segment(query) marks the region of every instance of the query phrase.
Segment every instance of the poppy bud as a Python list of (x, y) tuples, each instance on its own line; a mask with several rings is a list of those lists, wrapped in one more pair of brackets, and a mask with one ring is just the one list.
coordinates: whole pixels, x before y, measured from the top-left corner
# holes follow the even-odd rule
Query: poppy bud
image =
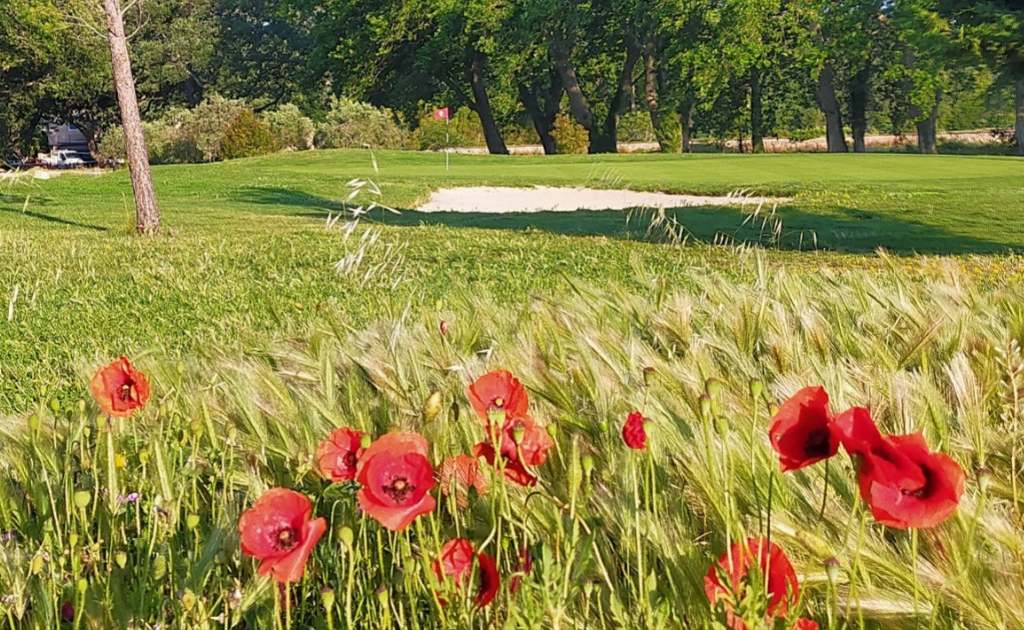
[(449, 324), (444, 320), (440, 320), (438, 326), (439, 333), (443, 337), (447, 335), (449, 330)]
[(708, 378), (705, 383), (705, 391), (709, 397), (714, 398), (718, 397), (725, 389), (725, 383), (716, 378)]
[(49, 406), (52, 412), (56, 414), (60, 411), (60, 404), (58, 400), (54, 398), (50, 400)]
[(656, 371), (655, 367), (647, 366), (642, 369), (644, 385), (649, 387)]
[(322, 599), (324, 608), (329, 610), (333, 607), (335, 600), (335, 594), (334, 590), (329, 587), (325, 587), (321, 592)]
[(190, 589), (186, 589), (181, 597), (181, 604), (185, 611), (191, 610), (194, 606), (196, 602), (196, 596)]
[(31, 563), (30, 568), (32, 574), (37, 574), (41, 573), (45, 565), (45, 558), (41, 554), (33, 557)]
[(72, 623), (75, 618), (75, 608), (71, 602), (64, 602), (61, 607), (60, 612), (61, 620), (67, 623)]
[(149, 454), (148, 450), (144, 449), (138, 453), (138, 457), (140, 464), (144, 465), (148, 463), (149, 459)]
[(764, 386), (763, 382), (757, 379), (752, 379), (750, 382), (750, 392), (753, 399), (759, 399), (763, 396)]
[(378, 601), (382, 608), (388, 608), (389, 594), (388, 592), (383, 586), (378, 589), (376, 593)]
[(553, 424), (546, 425), (546, 429), (548, 433), (552, 438), (557, 438), (558, 430), (557, 425)]
[(28, 419), (28, 425), (31, 431), (36, 432), (40, 431), (41, 425), (41, 420), (37, 414), (31, 414)]
[(126, 553), (122, 551), (117, 551), (115, 555), (114, 559), (119, 568), (124, 569), (127, 563), (128, 558)]
[(982, 492), (987, 492), (991, 486), (992, 480), (992, 472), (988, 468), (982, 467), (976, 470), (976, 474), (979, 486)]
[(338, 529), (338, 536), (343, 545), (347, 548), (351, 548), (353, 544), (354, 540), (354, 533), (352, 529), (348, 526), (344, 526)]
[(159, 581), (165, 576), (167, 567), (166, 558), (161, 555), (154, 558), (153, 571), (153, 579)]
[(834, 557), (829, 557), (824, 563), (825, 570), (830, 583), (835, 584), (839, 576), (840, 562)]
[(74, 497), (74, 503), (78, 508), (83, 510), (87, 508), (91, 500), (91, 494), (87, 491), (83, 490), (75, 492)]
[(372, 437), (368, 434), (362, 434), (360, 445), (362, 449), (368, 449), (373, 442)]
[(73, 533), (68, 535), (68, 542), (71, 547), (72, 547), (76, 546), (78, 541), (79, 541), (79, 535)]
[(87, 591), (88, 587), (88, 581), (84, 578), (79, 578), (76, 583), (76, 589), (79, 594), (83, 594)]
[(512, 435), (514, 441), (516, 445), (520, 445), (525, 435), (525, 427), (522, 425), (517, 425), (513, 430)]
[(194, 529), (198, 526), (200, 519), (199, 515), (193, 514), (189, 514), (186, 518), (186, 525), (188, 529)]
[(711, 416), (712, 409), (711, 400), (706, 394), (702, 394), (699, 399), (700, 412), (702, 417), (706, 418)]
[(585, 476), (589, 479), (591, 475), (594, 468), (594, 460), (591, 454), (587, 454), (582, 457), (582, 465)]
[(442, 396), (440, 391), (433, 391), (425, 401), (423, 411), (424, 419), (427, 423), (433, 421), (440, 413), (442, 409)]

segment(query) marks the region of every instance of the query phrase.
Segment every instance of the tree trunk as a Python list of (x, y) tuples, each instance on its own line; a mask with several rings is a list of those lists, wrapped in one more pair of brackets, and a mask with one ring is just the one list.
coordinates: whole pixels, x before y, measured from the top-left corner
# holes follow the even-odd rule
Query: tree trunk
[(829, 152), (848, 152), (840, 107), (834, 87), (834, 76), (830, 65), (826, 63), (820, 71), (816, 93), (816, 99), (820, 108), (826, 117), (826, 128), (827, 148)]
[(589, 132), (594, 128), (594, 118), (588, 102), (579, 85), (575, 71), (570, 62), (568, 46), (560, 40), (556, 40), (551, 43), (550, 49), (553, 63), (559, 75), (568, 100), (569, 110), (572, 117)]
[[(554, 122), (557, 111), (557, 98), (548, 100), (542, 107), (535, 87), (520, 86), (519, 91), (521, 101), (537, 133), (545, 154), (557, 154), (557, 143), (553, 135)], [(552, 79), (558, 84), (559, 93), (561, 88), (556, 76)], [(556, 106), (553, 110), (550, 104), (553, 99)]]
[(641, 54), (638, 46), (627, 44), (626, 56), (617, 81), (617, 88), (609, 104), (607, 113), (604, 120), (599, 129), (591, 131), (588, 152), (592, 154), (597, 153), (612, 153), (617, 152), (617, 120), (620, 113), (630, 92), (633, 82), (633, 71)]
[(666, 112), (659, 101), (658, 92), (658, 79), (656, 65), (656, 43), (652, 39), (645, 45), (644, 60), (644, 97), (651, 119), (653, 129), (661, 152), (679, 152), (681, 139), (678, 126), (678, 119)]
[(854, 147), (854, 152), (861, 153), (866, 152), (867, 111), (869, 94), (870, 66), (866, 66), (855, 74), (851, 87), (850, 96), (851, 119)]
[(681, 131), (681, 142), (680, 151), (687, 153), (691, 152), (692, 148), (693, 114), (695, 107), (692, 102), (686, 102), (680, 109), (679, 116)]
[(941, 100), (941, 91), (936, 91), (935, 100), (928, 116), (917, 123), (918, 147), (920, 153), (932, 154), (937, 153), (937, 119), (939, 107)]
[(119, 0), (102, 0), (106, 17), (108, 42), (111, 54), (113, 75), (125, 139), (127, 158), (136, 208), (136, 227), (139, 232), (145, 234), (155, 233), (159, 229), (160, 215), (154, 190), (140, 116)]
[(763, 137), (762, 89), (760, 79), (760, 71), (756, 66), (751, 70), (750, 79), (751, 136), (751, 149), (753, 153), (762, 153), (765, 151)]
[(1015, 85), (1015, 108), (1016, 112), (1015, 121), (1015, 132), (1018, 154), (1024, 155), (1024, 78), (1020, 78)]
[(470, 80), (474, 101), (474, 108), (480, 120), (489, 154), (505, 154), (509, 153), (494, 117), (486, 90), (486, 56), (478, 51), (473, 51), (470, 72)]

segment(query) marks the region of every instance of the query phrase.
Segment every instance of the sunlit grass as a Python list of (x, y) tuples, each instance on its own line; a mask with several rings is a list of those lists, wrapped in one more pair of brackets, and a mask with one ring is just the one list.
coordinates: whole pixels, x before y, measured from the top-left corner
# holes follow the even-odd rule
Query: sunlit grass
[[(236, 517), (268, 486), (294, 487), (315, 500), (315, 512), (331, 521), (302, 582), (289, 592), (294, 627), (438, 627), (494, 626), (550, 628), (700, 627), (714, 623), (702, 589), (701, 577), (730, 541), (768, 531), (794, 562), (803, 588), (802, 612), (831, 627), (1012, 627), (1024, 614), (1024, 322), (1024, 292), (1018, 283), (992, 289), (951, 261), (915, 278), (897, 264), (890, 270), (794, 273), (772, 266), (761, 254), (733, 252), (728, 274), (705, 268), (682, 285), (655, 273), (628, 286), (573, 280), (561, 294), (527, 296), (457, 290), (430, 308), (382, 313), (366, 326), (350, 326), (341, 314), (325, 310), (310, 327), (256, 348), (213, 347), (182, 361), (155, 351), (135, 357), (154, 383), (153, 400), (141, 416), (109, 425), (89, 401), (51, 409), (43, 400), (30, 416), (7, 422), (0, 457), (7, 479), (0, 502), (0, 529), (9, 533), (0, 549), (0, 590), (9, 625), (54, 626), (65, 601), (72, 603), (81, 627), (220, 626), (273, 627), (275, 591), (237, 550)], [(420, 431), (431, 441), (433, 462), (468, 450), (484, 436), (463, 394), (468, 380), (498, 366), (512, 370), (529, 387), (533, 416), (550, 427), (557, 443), (534, 492), (496, 482), (465, 511), (442, 498), (435, 513), (396, 535), (357, 513), (351, 489), (320, 480), (311, 455), (332, 427), (350, 425), (378, 435), (393, 427)], [(774, 405), (801, 386), (820, 383), (827, 387), (836, 408), (865, 404), (888, 432), (924, 431), (930, 446), (953, 456), (968, 473), (967, 489), (956, 517), (917, 536), (875, 525), (857, 495), (847, 456), (832, 460), (823, 517), (824, 468), (781, 474), (765, 434)], [(464, 535), (496, 556), (505, 579), (515, 570), (521, 544), (532, 547), (536, 564), (515, 596), (505, 591), (482, 612), (460, 603), (438, 607), (429, 565), (442, 541)], [(630, 451), (620, 440), (621, 423), (633, 408), (650, 417), (648, 451)], [(444, 412), (424, 422), (423, 402), (440, 391)], [(77, 376), (85, 384), (96, 366), (82, 361)], [(135, 504), (117, 499), (138, 491)]]

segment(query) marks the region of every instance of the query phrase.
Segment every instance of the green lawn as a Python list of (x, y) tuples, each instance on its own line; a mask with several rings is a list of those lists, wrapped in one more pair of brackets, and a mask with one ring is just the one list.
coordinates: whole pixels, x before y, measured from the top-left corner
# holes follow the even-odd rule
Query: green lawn
[[(374, 173), (368, 151), (319, 151), (276, 155), (209, 165), (165, 166), (154, 169), (167, 235), (148, 241), (129, 236), (132, 198), (125, 171), (93, 177), (71, 173), (50, 181), (26, 180), (0, 188), (0, 413), (21, 410), (54, 396), (68, 402), (80, 394), (78, 363), (119, 352), (179, 353), (259, 343), (274, 336), (301, 333), (311, 321), (330, 320), (357, 327), (408, 308), (444, 310), (467, 293), (489, 295), (500, 301), (522, 301), (526, 295), (564, 290), (566, 279), (634, 284), (653, 276), (680, 284), (712, 266), (741, 276), (753, 273), (754, 265), (738, 264), (736, 249), (700, 244), (725, 238), (769, 245), (768, 266), (886, 268), (890, 262), (871, 253), (880, 246), (898, 254), (979, 254), (956, 263), (997, 282), (1021, 278), (1020, 259), (1007, 252), (1024, 249), (1024, 159), (901, 155), (645, 155), (530, 157), (453, 156), (449, 172), (438, 154), (378, 152), (379, 173)], [(627, 223), (623, 212), (550, 213), (524, 216), (375, 214), (372, 220), (383, 225), (380, 239), (357, 270), (340, 274), (333, 265), (355, 249), (357, 236), (345, 241), (338, 230), (325, 230), (326, 213), (337, 211), (353, 177), (372, 177), (381, 185), (386, 205), (406, 210), (436, 187), (455, 185), (580, 185), (700, 193), (749, 192), (793, 196), (793, 201), (777, 211), (783, 227), (779, 242), (762, 241), (758, 227), (734, 209), (691, 209), (672, 213), (691, 238), (685, 248), (644, 238), (644, 218)], [(924, 268), (914, 258), (895, 263), (917, 270)]]

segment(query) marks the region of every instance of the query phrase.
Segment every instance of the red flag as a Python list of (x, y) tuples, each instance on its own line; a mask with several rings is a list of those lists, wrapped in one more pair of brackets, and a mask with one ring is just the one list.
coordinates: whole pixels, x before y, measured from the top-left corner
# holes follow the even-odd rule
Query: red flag
[(438, 121), (443, 120), (449, 120), (449, 108), (447, 107), (434, 110), (433, 115), (433, 119)]

